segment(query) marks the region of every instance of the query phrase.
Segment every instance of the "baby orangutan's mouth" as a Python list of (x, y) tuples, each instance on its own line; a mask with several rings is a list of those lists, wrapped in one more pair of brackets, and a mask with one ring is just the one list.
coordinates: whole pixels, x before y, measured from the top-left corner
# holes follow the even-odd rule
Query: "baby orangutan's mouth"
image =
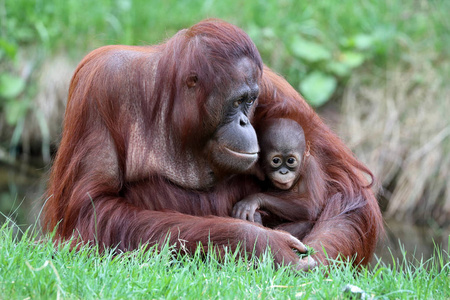
[(287, 190), (291, 188), (292, 184), (292, 180), (285, 182), (281, 182), (274, 180), (273, 179), (273, 184), (278, 188), (283, 190)]

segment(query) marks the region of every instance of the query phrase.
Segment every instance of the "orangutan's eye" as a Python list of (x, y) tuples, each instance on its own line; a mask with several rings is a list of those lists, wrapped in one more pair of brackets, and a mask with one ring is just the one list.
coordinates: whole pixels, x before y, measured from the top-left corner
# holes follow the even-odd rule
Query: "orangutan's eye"
[(246, 104), (250, 106), (251, 105), (255, 102), (256, 98), (257, 97), (250, 97), (246, 100)]
[(236, 108), (237, 108), (241, 105), (242, 101), (241, 99), (237, 100), (233, 102), (233, 107)]
[(272, 167), (279, 167), (282, 163), (282, 162), (281, 158), (277, 157), (273, 157), (271, 163)]
[(294, 157), (289, 157), (286, 162), (287, 162), (288, 167), (293, 167), (297, 166), (298, 162), (296, 158)]

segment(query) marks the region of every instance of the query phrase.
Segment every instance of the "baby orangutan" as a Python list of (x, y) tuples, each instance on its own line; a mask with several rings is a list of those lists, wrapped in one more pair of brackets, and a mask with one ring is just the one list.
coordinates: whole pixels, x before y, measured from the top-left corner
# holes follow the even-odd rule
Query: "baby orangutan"
[[(322, 172), (310, 152), (310, 145), (306, 141), (303, 129), (297, 122), (289, 119), (272, 119), (258, 132), (258, 138), (261, 150), (261, 154), (257, 168), (261, 169), (268, 182), (268, 189), (262, 193), (258, 193), (248, 196), (235, 204), (232, 211), (232, 217), (259, 223), (269, 227), (291, 231), (290, 224), (295, 223), (297, 229), (292, 233), (301, 238), (309, 232), (318, 213), (316, 210), (322, 202), (325, 194), (325, 184), (321, 177)], [(256, 210), (262, 210), (261, 214)]]

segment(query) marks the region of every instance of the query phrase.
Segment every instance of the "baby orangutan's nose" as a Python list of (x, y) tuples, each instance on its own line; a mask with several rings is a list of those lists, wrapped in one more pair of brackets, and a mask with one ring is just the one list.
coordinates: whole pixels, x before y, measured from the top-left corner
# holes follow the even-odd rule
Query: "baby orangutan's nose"
[(279, 173), (283, 175), (285, 175), (290, 171), (285, 168), (283, 168), (279, 170)]

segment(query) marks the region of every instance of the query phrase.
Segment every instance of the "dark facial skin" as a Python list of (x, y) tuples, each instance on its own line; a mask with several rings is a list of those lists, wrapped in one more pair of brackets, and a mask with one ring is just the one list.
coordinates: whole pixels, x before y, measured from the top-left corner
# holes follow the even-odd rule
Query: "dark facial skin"
[(275, 188), (283, 190), (288, 190), (292, 188), (299, 178), (300, 174), (303, 157), (305, 150), (305, 139), (303, 130), (297, 122), (287, 119), (276, 119), (265, 127), (260, 137), (261, 153), (261, 164), (264, 172)]
[(243, 58), (238, 64), (236, 80), (237, 84), (230, 90), (232, 91), (225, 101), (225, 105), (222, 113), (222, 121), (212, 139), (208, 151), (212, 156), (212, 165), (220, 168), (221, 171), (227, 171), (231, 173), (241, 173), (247, 170), (257, 161), (259, 149), (256, 133), (249, 120), (253, 113), (254, 105), (259, 93), (259, 89), (257, 79), (259, 76), (257, 69), (247, 58)]

